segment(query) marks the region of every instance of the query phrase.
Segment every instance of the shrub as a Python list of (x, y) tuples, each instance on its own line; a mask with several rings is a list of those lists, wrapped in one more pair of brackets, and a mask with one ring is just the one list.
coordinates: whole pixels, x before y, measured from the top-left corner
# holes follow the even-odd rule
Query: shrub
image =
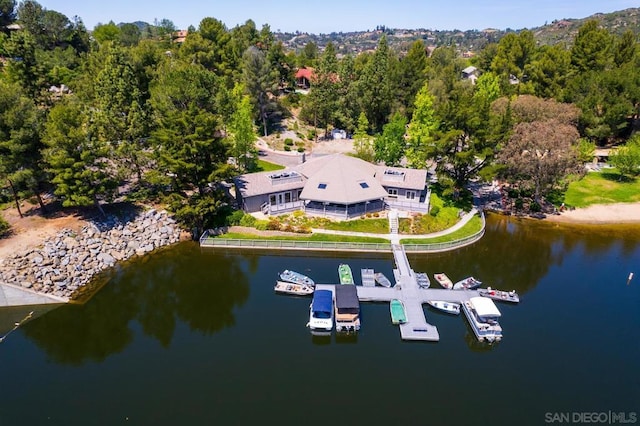
[(247, 214), (245, 214), (241, 219), (239, 224), (242, 226), (250, 227), (254, 227), (256, 224), (257, 220), (254, 216)]
[(432, 206), (429, 213), (431, 216), (436, 217), (440, 211), (440, 207), (436, 205), (434, 206)]
[(298, 147), (297, 150), (300, 154), (301, 153), (305, 151), (305, 148), (303, 147)]
[(522, 209), (524, 204), (524, 200), (522, 198), (518, 198), (514, 201), (514, 205), (517, 210), (521, 210)]
[(0, 236), (2, 236), (9, 230), (10, 226), (8, 222), (1, 216), (0, 217)]
[(530, 211), (533, 212), (539, 212), (542, 210), (540, 204), (534, 201), (532, 201), (529, 206)]
[(305, 137), (301, 132), (297, 131), (296, 134), (296, 136), (300, 139), (305, 139)]
[(313, 130), (309, 130), (307, 139), (312, 140), (314, 140), (316, 136), (316, 132), (315, 129), (311, 129)]
[(295, 231), (294, 227), (290, 224), (287, 224), (281, 229), (286, 232), (291, 232), (291, 233), (295, 232)]
[(276, 218), (271, 218), (273, 219), (270, 219), (266, 226), (266, 229), (269, 230), (273, 230), (277, 231), (281, 229), (281, 225), (280, 221)]
[(292, 146), (293, 144), (293, 140), (291, 138), (287, 138), (284, 140), (284, 144), (287, 146)]
[(241, 210), (236, 210), (227, 217), (227, 223), (232, 226), (236, 225), (240, 225), (242, 220), (245, 215), (245, 213)]
[(291, 151), (291, 147), (287, 145), (285, 145), (284, 148), (285, 151)]
[(268, 227), (269, 222), (265, 220), (257, 220), (255, 224), (255, 228), (258, 230), (263, 230), (261, 231), (267, 230), (267, 225)]

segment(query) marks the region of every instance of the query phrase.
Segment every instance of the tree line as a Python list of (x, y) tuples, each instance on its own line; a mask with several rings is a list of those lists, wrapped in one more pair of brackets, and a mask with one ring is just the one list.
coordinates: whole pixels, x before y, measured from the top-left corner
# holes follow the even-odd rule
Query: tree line
[[(259, 29), (251, 20), (232, 28), (212, 17), (203, 18), (197, 28), (191, 26), (183, 43), (174, 43), (175, 25), (167, 18), (141, 29), (137, 24), (99, 24), (90, 33), (78, 17), (69, 18), (32, 1), (0, 0), (0, 55), (4, 58), (0, 75), (0, 177), (19, 209), (19, 199), (34, 196), (46, 211), (40, 194), (52, 190), (66, 206), (97, 206), (118, 198), (124, 190), (130, 199), (157, 199), (165, 201), (183, 223), (198, 228), (212, 226), (231, 209), (222, 182), (241, 172), (254, 170), (257, 156), (254, 146), (256, 138), (276, 131), (295, 106), (300, 108), (299, 118), (320, 129), (343, 128), (354, 135), (357, 155), (368, 160), (420, 168), (434, 164), (444, 189), (454, 195), (464, 190), (469, 179), (503, 177), (531, 190), (539, 201), (592, 154), (595, 146), (623, 142), (632, 136), (640, 106), (640, 53), (637, 39), (629, 32), (617, 37), (589, 21), (581, 28), (571, 46), (537, 46), (532, 32), (509, 33), (498, 42), (487, 45), (471, 60), (460, 58), (453, 46), (440, 46), (429, 55), (421, 40), (413, 43), (406, 54), (391, 50), (384, 35), (373, 52), (340, 57), (330, 42), (321, 53), (311, 42), (299, 52), (287, 51), (266, 25)], [(301, 66), (314, 67), (314, 76), (307, 96), (295, 92), (294, 72)], [(462, 69), (474, 64), (478, 80), (462, 79)], [(627, 151), (635, 154), (634, 142)]]

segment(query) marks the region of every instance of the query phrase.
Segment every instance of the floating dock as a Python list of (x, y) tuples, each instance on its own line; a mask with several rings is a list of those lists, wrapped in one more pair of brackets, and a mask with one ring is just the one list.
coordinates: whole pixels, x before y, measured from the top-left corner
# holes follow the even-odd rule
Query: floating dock
[(375, 287), (375, 274), (373, 269), (361, 269), (361, 271), (362, 285), (366, 287)]
[[(455, 290), (419, 287), (418, 276), (411, 268), (403, 246), (399, 244), (393, 244), (392, 246), (396, 267), (393, 271), (396, 284), (389, 288), (376, 286), (371, 283), (373, 276), (373, 271), (369, 269), (361, 269), (363, 285), (356, 287), (359, 301), (364, 302), (389, 302), (394, 299), (398, 299), (403, 302), (408, 322), (399, 325), (402, 340), (439, 341), (439, 335), (437, 327), (427, 322), (424, 310), (422, 305), (431, 300), (436, 300), (461, 304), (473, 297), (481, 296), (477, 290)], [(335, 284), (316, 284), (316, 289), (325, 289), (334, 292)]]
[[(395, 286), (388, 288), (371, 285), (367, 278), (367, 285), (357, 286), (358, 299), (362, 302), (389, 302), (393, 299), (398, 299), (402, 301), (405, 307), (407, 322), (399, 325), (402, 340), (439, 341), (439, 335), (437, 327), (427, 322), (422, 305), (429, 300), (440, 300), (450, 302), (462, 303), (472, 297), (478, 296), (478, 292), (474, 290), (456, 290), (421, 288), (418, 284), (416, 273), (412, 270), (402, 245), (394, 244), (393, 249), (396, 266), (393, 273), (396, 280)], [(335, 284), (316, 284), (316, 289), (326, 289), (334, 292)], [(363, 285), (366, 277), (369, 273), (367, 269), (362, 269)]]

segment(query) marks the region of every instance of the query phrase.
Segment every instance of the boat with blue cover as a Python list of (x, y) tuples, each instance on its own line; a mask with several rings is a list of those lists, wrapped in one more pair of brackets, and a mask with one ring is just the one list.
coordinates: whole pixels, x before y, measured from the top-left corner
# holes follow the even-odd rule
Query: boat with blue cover
[(310, 307), (310, 312), (308, 326), (313, 334), (320, 335), (329, 335), (333, 328), (333, 293), (329, 290), (314, 290), (313, 297)]

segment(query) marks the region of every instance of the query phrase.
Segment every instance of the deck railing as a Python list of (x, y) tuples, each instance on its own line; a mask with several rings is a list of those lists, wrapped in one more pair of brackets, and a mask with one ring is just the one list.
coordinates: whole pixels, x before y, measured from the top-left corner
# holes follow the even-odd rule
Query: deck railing
[(271, 249), (294, 250), (308, 250), (331, 251), (352, 251), (365, 252), (390, 251), (391, 247), (390, 243), (373, 243), (339, 242), (309, 241), (285, 240), (266, 240), (214, 238), (204, 235), (200, 239), (200, 247), (229, 248)]

